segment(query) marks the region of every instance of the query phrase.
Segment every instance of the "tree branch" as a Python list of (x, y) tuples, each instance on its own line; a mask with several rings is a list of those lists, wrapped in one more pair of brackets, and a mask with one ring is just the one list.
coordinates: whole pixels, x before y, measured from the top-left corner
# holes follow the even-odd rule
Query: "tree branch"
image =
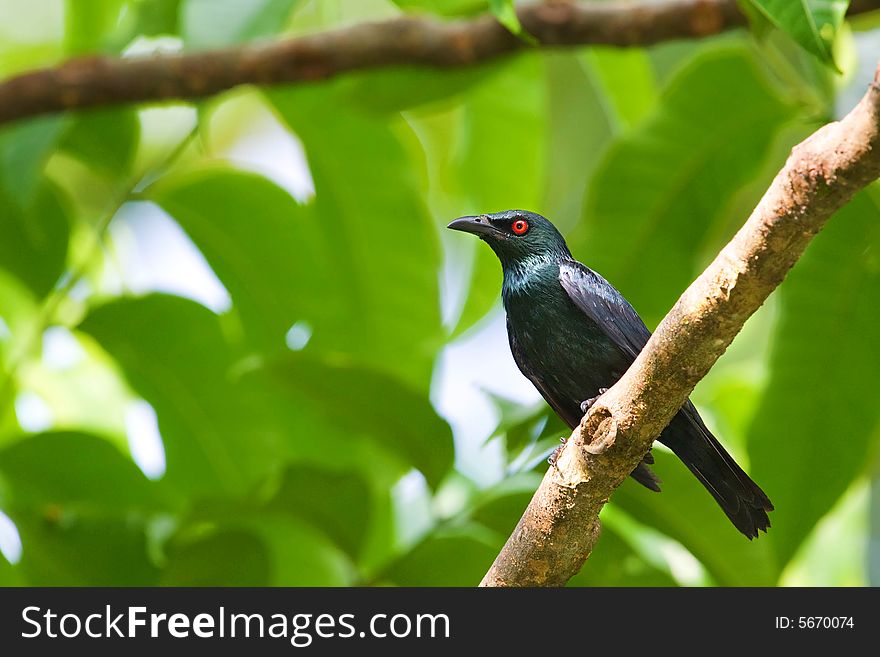
[[(126, 58), (90, 57), (71, 60), (56, 67), (37, 70), (0, 82), (0, 124), (53, 112), (132, 103), (205, 97), (245, 84), (271, 85), (327, 79), (351, 71), (407, 65), (440, 68), (461, 67), (483, 62), (530, 46), (511, 34), (488, 14), (473, 19), (447, 22), (420, 17), (403, 17), (263, 44), (197, 53)], [(670, 0), (660, 3), (642, 0), (582, 4), (562, 0), (524, 6), (517, 9), (521, 24), (544, 48), (596, 44), (619, 46), (648, 45), (676, 39), (702, 38), (747, 24), (735, 0)], [(880, 9), (880, 0), (853, 0), (849, 14)]]
[(561, 586), (577, 573), (589, 555), (599, 535), (599, 511), (637, 464), (748, 319), (775, 289), (831, 215), (850, 200), (858, 190), (880, 177), (880, 64), (873, 82), (860, 102), (843, 120), (826, 125), (796, 147), (746, 223), (679, 299), (625, 375), (595, 403), (567, 443), (555, 466), (550, 468), (509, 540), (482, 581), (481, 586)]

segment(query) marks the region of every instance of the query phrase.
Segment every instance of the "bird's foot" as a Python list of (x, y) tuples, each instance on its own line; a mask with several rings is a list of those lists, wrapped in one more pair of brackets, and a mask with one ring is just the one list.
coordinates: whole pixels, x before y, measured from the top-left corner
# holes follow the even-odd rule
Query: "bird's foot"
[(554, 449), (554, 450), (550, 455), (547, 460), (550, 465), (555, 468), (559, 456), (564, 449), (567, 443), (568, 438), (564, 437), (561, 437), (560, 440), (562, 444)]
[(608, 388), (599, 388), (598, 393), (595, 397), (584, 400), (580, 405), (581, 412), (584, 414), (592, 407), (601, 395), (607, 392)]

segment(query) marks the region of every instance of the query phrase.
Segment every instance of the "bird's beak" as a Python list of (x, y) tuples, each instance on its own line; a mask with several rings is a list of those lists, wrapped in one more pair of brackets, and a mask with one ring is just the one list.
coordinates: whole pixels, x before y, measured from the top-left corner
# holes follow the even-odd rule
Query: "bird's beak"
[(477, 216), (466, 216), (457, 219), (448, 224), (447, 228), (454, 230), (471, 233), (481, 237), (491, 235), (496, 235), (502, 232), (492, 225), (487, 215), (479, 215)]

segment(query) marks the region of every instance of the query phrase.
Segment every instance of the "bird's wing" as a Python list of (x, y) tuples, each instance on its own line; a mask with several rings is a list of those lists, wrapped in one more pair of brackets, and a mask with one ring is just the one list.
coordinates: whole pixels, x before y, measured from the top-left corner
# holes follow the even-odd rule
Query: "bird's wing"
[(564, 290), (575, 305), (599, 326), (630, 359), (634, 360), (650, 338), (651, 333), (634, 309), (618, 291), (600, 275), (578, 262), (572, 261), (560, 265), (559, 280)]

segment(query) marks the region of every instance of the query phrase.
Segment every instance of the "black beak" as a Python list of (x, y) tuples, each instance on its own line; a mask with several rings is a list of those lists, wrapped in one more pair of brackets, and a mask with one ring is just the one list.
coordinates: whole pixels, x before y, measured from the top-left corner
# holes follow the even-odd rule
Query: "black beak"
[(491, 224), (488, 215), (480, 215), (478, 216), (466, 216), (457, 219), (448, 224), (447, 228), (477, 235), (477, 236), (498, 235), (501, 231)]

